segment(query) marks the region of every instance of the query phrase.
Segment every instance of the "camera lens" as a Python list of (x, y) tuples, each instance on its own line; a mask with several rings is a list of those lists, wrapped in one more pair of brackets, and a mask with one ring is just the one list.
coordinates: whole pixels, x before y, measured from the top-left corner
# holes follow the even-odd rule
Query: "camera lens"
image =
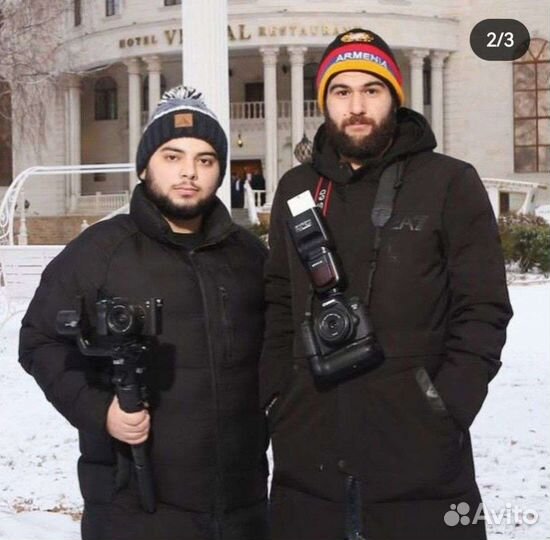
[(109, 312), (107, 318), (107, 325), (112, 334), (121, 335), (131, 332), (136, 320), (132, 307), (127, 305), (117, 304), (112, 307)]
[(352, 323), (348, 314), (342, 310), (335, 308), (333, 308), (323, 313), (320, 314), (318, 325), (318, 333), (320, 338), (327, 343), (334, 345), (345, 341), (349, 336), (353, 327)]

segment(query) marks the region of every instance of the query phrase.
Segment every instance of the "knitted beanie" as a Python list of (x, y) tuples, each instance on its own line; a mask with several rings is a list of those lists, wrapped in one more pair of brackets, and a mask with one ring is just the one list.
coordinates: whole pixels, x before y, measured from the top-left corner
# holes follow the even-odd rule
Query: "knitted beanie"
[(142, 174), (152, 156), (158, 148), (171, 139), (185, 137), (201, 139), (209, 143), (216, 152), (219, 162), (221, 183), (226, 169), (228, 142), (224, 131), (213, 112), (209, 110), (202, 98), (202, 94), (193, 88), (180, 85), (169, 90), (164, 93), (147, 125), (144, 130), (138, 146), (136, 158), (136, 169), (138, 176)]
[(316, 80), (318, 106), (324, 112), (326, 95), (329, 82), (336, 74), (347, 71), (360, 71), (370, 73), (382, 79), (396, 95), (400, 106), (404, 104), (403, 78), (400, 69), (390, 48), (382, 38), (373, 32), (359, 28), (355, 28), (338, 35), (326, 48), (318, 68)]

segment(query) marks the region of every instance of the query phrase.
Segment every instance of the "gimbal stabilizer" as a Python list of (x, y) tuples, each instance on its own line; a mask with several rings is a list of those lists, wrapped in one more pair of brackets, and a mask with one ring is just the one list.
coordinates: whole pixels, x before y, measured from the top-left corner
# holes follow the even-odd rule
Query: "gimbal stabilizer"
[[(92, 329), (86, 315), (83, 299), (80, 299), (80, 311), (61, 311), (57, 314), (56, 327), (59, 334), (75, 336), (80, 351), (83, 355), (90, 356), (108, 357), (112, 358), (113, 374), (112, 378), (121, 409), (126, 412), (137, 412), (147, 407), (147, 389), (141, 380), (146, 368), (144, 358), (151, 347), (151, 335), (160, 333), (160, 312), (163, 300), (153, 298), (144, 302), (143, 306), (130, 304), (125, 300), (117, 298), (112, 300), (102, 300), (95, 305), (100, 318), (104, 317), (107, 321), (98, 321), (98, 334), (105, 336), (101, 339), (101, 343), (92, 344)], [(131, 446), (140, 495), (141, 504), (146, 512), (153, 513), (156, 508), (154, 485), (152, 471), (147, 454), (146, 443)], [(139, 319), (152, 319), (146, 314), (155, 312), (155, 324), (146, 327), (150, 330), (143, 331)], [(128, 333), (116, 330), (123, 328), (134, 328)], [(137, 319), (132, 324), (128, 324), (131, 317)]]

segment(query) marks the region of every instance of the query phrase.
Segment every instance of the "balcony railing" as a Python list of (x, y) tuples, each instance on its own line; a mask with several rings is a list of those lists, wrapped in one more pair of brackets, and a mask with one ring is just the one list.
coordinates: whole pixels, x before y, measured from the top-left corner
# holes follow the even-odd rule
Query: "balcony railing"
[[(258, 101), (256, 102), (232, 102), (230, 105), (230, 120), (249, 120), (262, 119), (265, 117), (264, 102)], [(317, 104), (316, 100), (306, 100), (303, 102), (304, 110), (304, 118), (318, 118), (322, 116)], [(285, 100), (277, 102), (278, 119), (287, 119), (291, 118), (292, 112), (292, 108), (291, 101)], [(141, 122), (143, 128), (149, 122), (149, 112), (144, 110), (141, 114)]]
[(81, 195), (77, 196), (77, 203), (75, 211), (73, 213), (96, 215), (114, 211), (121, 207), (129, 203), (129, 194), (128, 190), (123, 192), (115, 193), (109, 193), (105, 194), (97, 191), (94, 195)]
[[(230, 120), (246, 120), (263, 119), (265, 115), (264, 102), (232, 102), (230, 105)], [(304, 108), (304, 118), (315, 118), (323, 116), (318, 108), (316, 100), (305, 100), (303, 104)], [(278, 119), (287, 119), (291, 117), (292, 111), (292, 106), (291, 101), (278, 101), (277, 106)]]

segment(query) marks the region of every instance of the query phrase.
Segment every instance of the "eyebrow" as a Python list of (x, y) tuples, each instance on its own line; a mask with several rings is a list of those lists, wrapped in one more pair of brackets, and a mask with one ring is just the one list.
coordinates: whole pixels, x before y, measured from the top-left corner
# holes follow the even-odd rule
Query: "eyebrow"
[[(329, 92), (334, 90), (335, 89), (344, 89), (348, 90), (353, 88), (349, 85), (348, 85), (341, 83), (337, 83), (332, 86), (330, 86), (328, 90)], [(371, 81), (361, 86), (361, 88), (366, 88), (374, 86), (384, 86), (384, 84), (380, 81)]]
[[(168, 146), (161, 148), (161, 151), (164, 152), (168, 151), (177, 153), (182, 154), (186, 153), (184, 152), (186, 151), (179, 148)], [(213, 157), (217, 159), (218, 155), (214, 152), (206, 151), (202, 152), (200, 152), (196, 155), (200, 157), (209, 156)]]

